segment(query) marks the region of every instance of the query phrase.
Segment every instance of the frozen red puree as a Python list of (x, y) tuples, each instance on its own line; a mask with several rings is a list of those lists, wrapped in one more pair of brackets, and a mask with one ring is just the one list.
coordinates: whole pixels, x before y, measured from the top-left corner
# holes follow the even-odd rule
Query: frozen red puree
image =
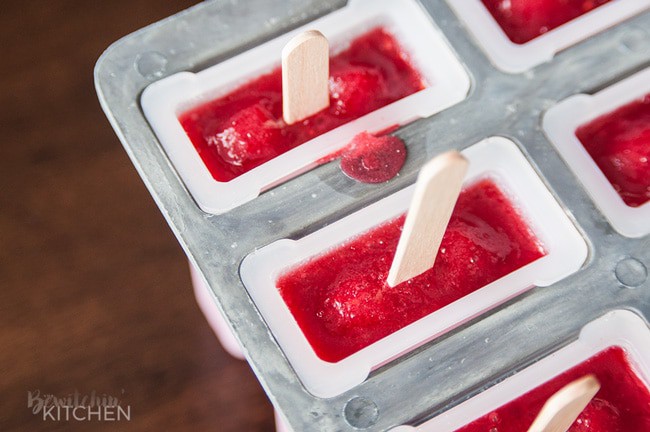
[(576, 135), (596, 163), (627, 205), (633, 207), (638, 207), (650, 200), (650, 93), (643, 98), (596, 119), (576, 130)]
[(201, 105), (181, 114), (179, 120), (214, 179), (221, 182), (227, 182), (311, 139), (341, 125), (425, 88), (423, 81), (394, 37), (382, 28), (377, 28), (354, 40), (348, 48), (330, 59), (330, 107), (294, 125), (286, 125), (282, 119), (281, 68), (277, 69), (242, 86), (225, 96)]
[(523, 44), (588, 12), (612, 0), (482, 0), (483, 3), (501, 27), (511, 41), (517, 44)]
[(389, 135), (375, 136), (367, 132), (362, 132), (355, 137), (347, 148), (342, 152), (340, 165), (343, 172), (351, 178), (364, 183), (380, 183), (390, 180), (398, 174), (406, 159), (406, 148), (404, 142), (397, 137)]
[(632, 369), (624, 350), (618, 347), (610, 347), (548, 382), (460, 429), (456, 432), (522, 432), (528, 429), (548, 398), (567, 384), (587, 374), (595, 374), (601, 385), (601, 389), (567, 432), (633, 432), (650, 431), (650, 391)]
[(318, 257), (306, 262), (280, 276), (276, 282), (280, 293), (304, 334), (318, 356), (325, 361), (336, 362), (388, 335), (505, 275), (543, 256), (545, 251), (510, 202), (492, 181), (486, 179), (466, 188), (459, 197), (433, 268), (415, 278), (391, 288), (385, 282), (397, 245), (404, 220), (403, 216), (379, 226)]

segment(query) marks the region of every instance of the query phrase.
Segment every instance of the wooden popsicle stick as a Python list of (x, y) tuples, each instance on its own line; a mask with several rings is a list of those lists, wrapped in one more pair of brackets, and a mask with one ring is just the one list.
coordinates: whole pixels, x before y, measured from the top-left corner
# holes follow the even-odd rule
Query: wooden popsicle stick
[(551, 396), (544, 405), (532, 425), (527, 432), (566, 432), (600, 389), (600, 383), (594, 375), (587, 375), (570, 383)]
[(283, 118), (288, 125), (304, 119), (316, 113), (329, 106), (329, 91), (328, 87), (329, 71), (329, 43), (323, 34), (316, 30), (310, 30), (293, 37), (282, 50), (282, 78)]
[(464, 177), (468, 167), (468, 162), (458, 151), (450, 151), (436, 157), (427, 163), (420, 171), (411, 203), (387, 279), (388, 286), (393, 287), (422, 273), (432, 267), (454, 207), (460, 193)]

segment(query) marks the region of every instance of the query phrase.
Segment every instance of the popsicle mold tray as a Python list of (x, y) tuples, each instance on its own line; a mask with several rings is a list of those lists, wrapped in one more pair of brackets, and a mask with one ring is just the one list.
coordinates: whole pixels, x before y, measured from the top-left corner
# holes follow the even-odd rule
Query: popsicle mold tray
[[(451, 83), (461, 83), (455, 101), (434, 108), (403, 102), (397, 135), (405, 141), (409, 154), (398, 178), (378, 185), (360, 184), (344, 176), (336, 161), (318, 166), (305, 158), (288, 178), (267, 179), (253, 194), (215, 215), (204, 211), (173, 153), (143, 113), (144, 89), (178, 73), (209, 76), (210, 71), (297, 28), (357, 6), (362, 0), (347, 6), (345, 0), (304, 0), (207, 1), (131, 35), (113, 44), (96, 64), (95, 79), (101, 104), (132, 160), (239, 343), (274, 405), (294, 430), (383, 431), (402, 425), (421, 425), (575, 341), (585, 325), (615, 309), (628, 309), (647, 322), (650, 315), (650, 237), (643, 219), (623, 212), (612, 218), (603, 202), (615, 198), (608, 192), (601, 197), (588, 178), (597, 177), (593, 165), (567, 156), (565, 149), (575, 145), (566, 123), (577, 124), (621, 103), (642, 97), (649, 87), (646, 70), (650, 65), (650, 15), (646, 6), (618, 17), (620, 22), (597, 23), (582, 40), (565, 40), (537, 65), (522, 66), (520, 73), (503, 72), (471, 27), (466, 15), (450, 6), (464, 3), (440, 0), (408, 1), (409, 19), (447, 53), (444, 58), (460, 66), (449, 69)], [(530, 275), (523, 285), (473, 310), (458, 309), (459, 316), (410, 345), (389, 347), (389, 358), (373, 358), (359, 379), (324, 396), (308, 388), (284, 342), (254, 294), (241, 281), (255, 269), (241, 263), (279, 241), (300, 243), (382, 202), (406, 193), (421, 166), (430, 158), (449, 149), (472, 151), (470, 147), (485, 140), (503, 143), (518, 155), (541, 195), (526, 192), (522, 202), (525, 215), (543, 242), (557, 234), (543, 222), (549, 215), (528, 214), (537, 205), (549, 210), (583, 245), (569, 254), (575, 267), (552, 277), (543, 272)], [(590, 95), (596, 108), (571, 107), (561, 122), (553, 123), (553, 112), (577, 94)], [(435, 57), (436, 48), (420, 40), (417, 58)], [(416, 62), (426, 80), (436, 79), (436, 65)], [(381, 128), (382, 120), (359, 119), (363, 128)], [(397, 30), (398, 37), (408, 50), (412, 43)], [(250, 67), (247, 77), (264, 70)], [(629, 79), (642, 81), (633, 85), (620, 84)], [(470, 76), (470, 91), (461, 85)], [(341, 26), (353, 36), (357, 29)], [(173, 103), (162, 97), (159, 104)]]

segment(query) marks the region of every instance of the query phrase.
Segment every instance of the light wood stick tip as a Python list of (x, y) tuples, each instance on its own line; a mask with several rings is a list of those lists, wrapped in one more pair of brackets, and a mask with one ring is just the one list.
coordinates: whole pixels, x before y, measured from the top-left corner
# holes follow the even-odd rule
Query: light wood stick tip
[(296, 35), (286, 43), (282, 50), (282, 57), (284, 58), (291, 54), (296, 47), (302, 44), (307, 41), (314, 40), (319, 40), (323, 42), (329, 48), (329, 42), (327, 38), (318, 30), (313, 29), (311, 30), (307, 30), (303, 32)]
[(452, 165), (455, 166), (468, 166), (469, 162), (461, 153), (456, 150), (452, 150), (441, 154), (432, 159), (424, 165), (421, 171), (427, 170), (436, 167), (444, 167)]
[(330, 102), (329, 89), (329, 44), (326, 37), (319, 30), (308, 30), (293, 37), (282, 49), (282, 89), (283, 119), (288, 124), (292, 124), (307, 118), (328, 107)]

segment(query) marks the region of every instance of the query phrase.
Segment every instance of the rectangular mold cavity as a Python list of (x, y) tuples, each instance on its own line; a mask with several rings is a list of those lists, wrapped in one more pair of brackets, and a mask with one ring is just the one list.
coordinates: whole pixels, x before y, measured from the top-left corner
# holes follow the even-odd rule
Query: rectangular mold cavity
[(586, 189), (592, 198), (617, 232), (628, 237), (641, 237), (650, 233), (650, 201), (638, 207), (630, 207), (623, 200), (576, 136), (576, 129), (599, 117), (614, 111), (618, 108), (640, 99), (650, 92), (650, 67), (629, 77), (593, 95), (581, 94), (571, 96), (550, 109), (543, 117), (543, 129), (551, 142)]
[[(149, 85), (142, 94), (141, 103), (145, 115), (176, 170), (192, 196), (203, 211), (214, 214), (226, 212), (257, 197), (261, 192), (317, 165), (318, 161), (342, 148), (359, 132), (368, 131), (375, 132), (433, 115), (465, 99), (470, 87), (469, 77), (442, 35), (415, 0), (380, 0), (374, 1), (352, 0), (344, 8), (237, 56), (197, 73), (181, 72)], [(410, 57), (411, 62), (427, 84), (426, 88), (314, 138), (228, 182), (219, 182), (213, 178), (178, 120), (179, 111), (222, 96), (251, 80), (269, 72), (280, 65), (280, 54), (283, 47), (293, 36), (305, 30), (316, 29), (328, 37), (334, 50), (345, 47), (347, 42), (376, 26), (382, 26), (392, 33)]]
[(512, 42), (481, 0), (447, 0), (448, 4), (457, 14), (478, 43), (483, 49), (493, 64), (499, 69), (508, 73), (521, 73), (550, 60), (559, 52), (586, 39), (635, 15), (650, 7), (650, 0), (615, 0), (598, 7), (523, 44), (519, 44)]
[(406, 188), (299, 240), (282, 239), (255, 251), (243, 260), (240, 271), (243, 283), (287, 358), (308, 391), (319, 397), (331, 397), (350, 389), (364, 381), (373, 368), (377, 367), (535, 286), (548, 286), (578, 270), (586, 259), (588, 251), (586, 243), (522, 153), (512, 141), (502, 137), (491, 137), (467, 148), (462, 152), (470, 161), (467, 184), (487, 176), (495, 180), (517, 209), (546, 250), (546, 255), (385, 337), (336, 363), (327, 362), (319, 358), (303, 334), (276, 287), (277, 277), (288, 269), (337, 246), (351, 238), (404, 213), (409, 205), (414, 186)]
[(452, 432), (467, 425), (543, 384), (557, 376), (610, 347), (619, 347), (624, 349), (635, 373), (650, 390), (650, 330), (642, 319), (632, 312), (624, 310), (614, 310), (583, 327), (578, 340), (550, 355), (483, 392), (417, 427), (401, 426), (391, 429), (391, 432)]

